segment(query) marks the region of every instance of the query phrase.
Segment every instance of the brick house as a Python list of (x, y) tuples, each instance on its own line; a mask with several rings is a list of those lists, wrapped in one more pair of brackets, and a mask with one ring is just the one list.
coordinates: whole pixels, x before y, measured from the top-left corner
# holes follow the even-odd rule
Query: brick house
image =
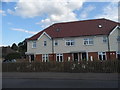
[(72, 61), (91, 60), (91, 61), (98, 60), (105, 60), (116, 59), (120, 59), (120, 26), (119, 28), (120, 23), (119, 23), (106, 19), (101, 19), (87, 20), (81, 21), (69, 22), (61, 23), (57, 23), (50, 26), (42, 31), (31, 37), (27, 40), (27, 50), (26, 55), (28, 55), (30, 61), (34, 61), (35, 60), (44, 62), (53, 61), (61, 62), (66, 61)]

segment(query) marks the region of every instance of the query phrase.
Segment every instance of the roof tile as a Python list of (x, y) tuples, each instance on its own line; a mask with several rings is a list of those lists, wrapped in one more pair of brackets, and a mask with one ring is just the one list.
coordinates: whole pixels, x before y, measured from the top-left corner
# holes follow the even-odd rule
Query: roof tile
[[(80, 21), (71, 22), (61, 23), (57, 23), (52, 25), (40, 32), (28, 39), (29, 40), (37, 40), (37, 38), (39, 38), (42, 33), (45, 32), (50, 36), (53, 38), (57, 38), (68, 37), (85, 36), (101, 35), (107, 35), (118, 25), (120, 25), (120, 23), (115, 22), (110, 20), (104, 19), (96, 19), (92, 20), (88, 20)], [(101, 27), (98, 26), (101, 25)]]

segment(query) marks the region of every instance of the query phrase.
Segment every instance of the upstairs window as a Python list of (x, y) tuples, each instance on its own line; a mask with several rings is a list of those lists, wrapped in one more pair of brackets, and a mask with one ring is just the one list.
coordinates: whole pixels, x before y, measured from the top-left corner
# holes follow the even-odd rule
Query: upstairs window
[(93, 45), (93, 38), (85, 38), (84, 41), (84, 45)]
[(44, 42), (43, 46), (47, 46), (47, 41), (44, 41)]
[(58, 46), (58, 41), (56, 39), (54, 42), (54, 46)]
[(108, 37), (103, 37), (103, 43), (106, 43), (108, 41), (107, 38)]
[(120, 36), (118, 36), (117, 39), (118, 42), (120, 42)]
[(75, 43), (74, 40), (66, 40), (66, 46), (74, 46)]
[(32, 43), (32, 48), (36, 48), (36, 41), (35, 41), (33, 42)]

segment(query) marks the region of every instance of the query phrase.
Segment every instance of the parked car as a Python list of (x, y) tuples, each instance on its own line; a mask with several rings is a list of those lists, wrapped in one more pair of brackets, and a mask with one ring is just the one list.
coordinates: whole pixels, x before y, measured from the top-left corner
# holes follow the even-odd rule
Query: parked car
[(14, 59), (11, 60), (3, 60), (3, 63), (15, 62), (17, 61)]

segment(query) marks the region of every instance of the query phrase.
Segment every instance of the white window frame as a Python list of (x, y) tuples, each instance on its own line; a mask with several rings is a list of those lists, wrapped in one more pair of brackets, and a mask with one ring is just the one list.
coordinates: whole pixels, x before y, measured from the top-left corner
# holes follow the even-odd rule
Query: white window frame
[[(85, 45), (93, 45), (94, 43), (93, 38), (84, 38), (83, 43)], [(85, 43), (86, 42), (88, 43)], [(91, 44), (91, 42), (92, 42), (92, 43)]]
[(103, 43), (107, 43), (108, 41), (107, 37), (103, 37)]
[(120, 42), (120, 36), (117, 36), (117, 42)]
[(100, 61), (99, 55), (101, 55), (102, 59), (103, 62), (103, 55), (105, 55), (105, 60), (107, 60), (106, 52), (98, 52), (98, 58)]
[(44, 41), (43, 44), (43, 46), (47, 46), (47, 41)]
[[(65, 46), (74, 46), (75, 45), (75, 41), (73, 40), (65, 40)], [(66, 43), (71, 43), (69, 45)]]
[[(59, 46), (58, 45), (58, 41), (56, 39), (54, 42), (54, 46)], [(57, 42), (57, 45), (56, 44)]]
[(32, 48), (36, 48), (37, 46), (37, 45), (36, 41), (33, 41), (32, 44)]
[[(64, 61), (63, 58), (63, 54), (59, 53), (60, 54), (56, 54), (56, 61), (58, 62), (63, 62)], [(62, 57), (62, 61), (60, 59), (61, 55)], [(57, 60), (57, 57), (59, 57), (59, 60)]]
[(49, 54), (42, 54), (42, 62), (47, 62), (48, 61), (49, 63)]
[(120, 51), (116, 51), (116, 58), (118, 58), (118, 54), (120, 54)]

